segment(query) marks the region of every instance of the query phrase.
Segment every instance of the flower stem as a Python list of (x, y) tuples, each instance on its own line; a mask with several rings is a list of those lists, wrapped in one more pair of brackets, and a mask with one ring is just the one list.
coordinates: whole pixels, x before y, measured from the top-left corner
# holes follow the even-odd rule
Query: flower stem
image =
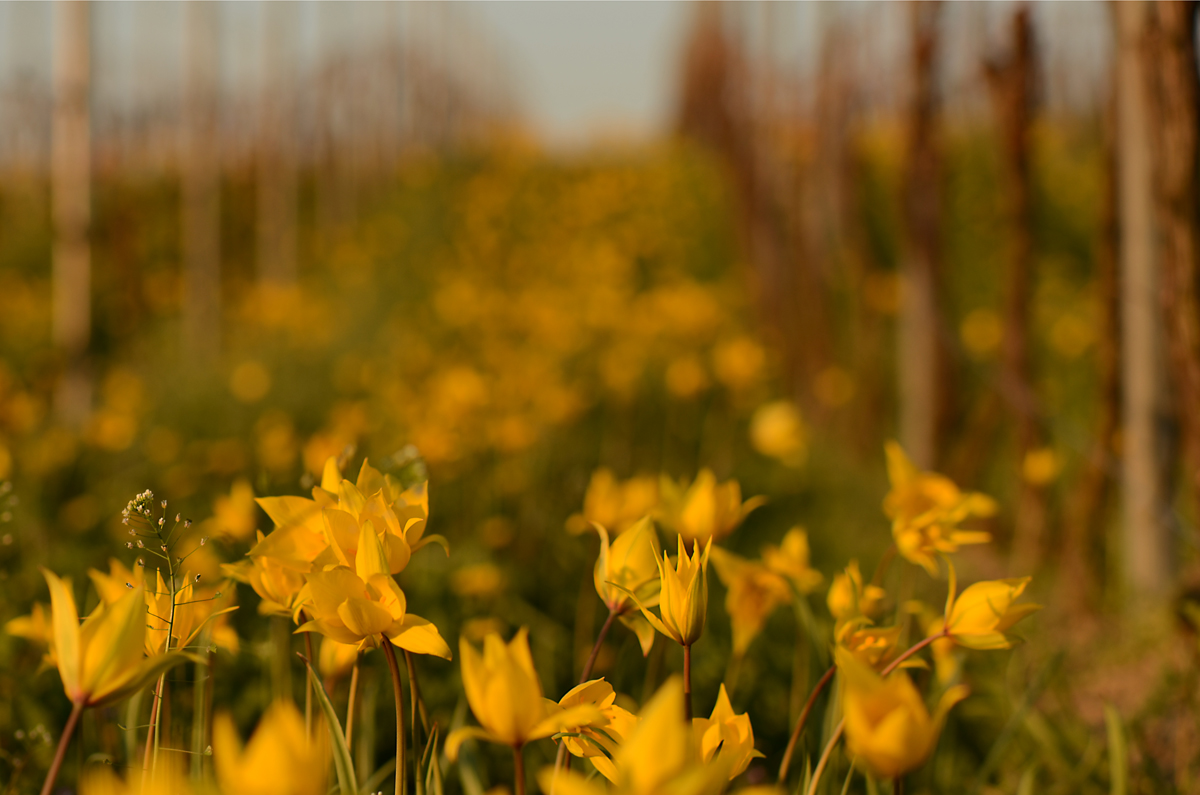
[(404, 699), (400, 673), (394, 650), (389, 639), (383, 638), (381, 643), (391, 672), (395, 699), (396, 727), (396, 760), (395, 791), (396, 795), (403, 795), (406, 791), (405, 760), (404, 707)]
[(424, 795), (424, 783), (421, 776), (421, 748), (418, 725), (418, 704), (420, 699), (413, 656), (408, 650), (404, 651), (409, 683), (410, 699), (414, 785), (416, 795)]
[(683, 673), (685, 720), (690, 724), (693, 716), (692, 699), (691, 674), (691, 645), (686, 643), (683, 647), (684, 655), (684, 669)]
[(513, 745), (514, 765), (514, 789), (515, 795), (525, 795), (525, 773), (523, 757), (523, 749), (521, 745)]
[(52, 763), (41, 790), (41, 795), (50, 795), (63, 762), (68, 745), (82, 714), (84, 707), (83, 701), (74, 702), (72, 711), (64, 728)]
[(886, 677), (894, 671), (903, 662), (921, 650), (930, 645), (937, 640), (947, 637), (949, 633), (944, 628), (942, 631), (927, 637), (917, 643), (904, 652), (895, 660), (890, 663), (881, 673), (881, 677)]
[(618, 615), (616, 611), (610, 610), (608, 615), (598, 634), (590, 654), (584, 665), (579, 682), (581, 684), (587, 681), (591, 674), (600, 649), (614, 621)]
[[(614, 610), (610, 609), (608, 617), (602, 625), (590, 654), (585, 663), (579, 680), (579, 684), (586, 682), (591, 674), (600, 649), (607, 635), (619, 613)], [(560, 742), (556, 756), (553, 781), (556, 783), (558, 773), (560, 769), (570, 769), (570, 759), (564, 742)], [(552, 782), (552, 795), (554, 786)]]
[(349, 693), (345, 734), (346, 742), (348, 748), (352, 747), (353, 728), (354, 722), (359, 678), (361, 653), (354, 661), (349, 688)]
[(833, 734), (824, 749), (817, 766), (814, 771), (807, 795), (816, 795), (818, 785), (824, 770), (832, 754), (834, 748), (840, 739), (844, 731), (845, 723), (843, 718), (836, 727)]
[(143, 790), (150, 774), (155, 746), (154, 736), (159, 717), (165, 673), (158, 680), (152, 693), (152, 706), (143, 763)]
[[(312, 712), (313, 690), (312, 677), (306, 676), (305, 703), (305, 734), (310, 740), (312, 737)], [(306, 651), (306, 656), (308, 660), (315, 661), (312, 637), (312, 632), (304, 632), (304, 636)], [(300, 611), (300, 619), (303, 623), (307, 621), (303, 611)]]
[(786, 779), (792, 757), (808, 717), (812, 710), (818, 697), (832, 679), (836, 671), (836, 666), (831, 666), (817, 683), (805, 704), (790, 738), (779, 770), (778, 783), (783, 784)]

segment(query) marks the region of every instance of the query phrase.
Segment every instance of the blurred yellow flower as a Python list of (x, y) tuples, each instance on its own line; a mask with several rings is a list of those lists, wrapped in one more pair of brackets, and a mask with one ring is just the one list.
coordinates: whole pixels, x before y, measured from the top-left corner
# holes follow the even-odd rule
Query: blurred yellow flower
[(793, 592), (786, 579), (763, 564), (743, 558), (718, 547), (712, 550), (712, 562), (719, 578), (727, 589), (725, 605), (731, 620), (733, 653), (740, 656), (748, 649), (752, 641), (762, 631), (770, 614), (779, 607), (790, 603), (793, 598)]
[(892, 530), (897, 549), (902, 556), (926, 569), (933, 576), (938, 576), (938, 555), (956, 552), (961, 545), (986, 543), (992, 539), (987, 532), (960, 530), (958, 524), (971, 517), (987, 517), (996, 513), (996, 504), (991, 498), (979, 493), (963, 492), (948, 478), (936, 473), (919, 471), (908, 458), (898, 443), (890, 441), (885, 446), (891, 491), (884, 497), (884, 511), (892, 521)]
[(358, 658), (360, 653), (356, 645), (339, 643), (328, 637), (322, 637), (318, 654), (318, 669), (324, 681), (340, 677), (350, 670)]
[(548, 737), (567, 727), (604, 721), (600, 710), (592, 704), (581, 704), (565, 709), (543, 697), (540, 681), (534, 668), (528, 642), (528, 630), (522, 627), (507, 645), (496, 633), (485, 637), (482, 657), (465, 639), (460, 639), (460, 654), (463, 685), (468, 703), (481, 726), (457, 729), (447, 737), (445, 751), (451, 760), (456, 759), (461, 744), (468, 739), (477, 738), (518, 749), (530, 741)]
[(901, 632), (901, 627), (881, 628), (867, 626), (867, 619), (861, 618), (840, 623), (835, 632), (835, 641), (837, 646), (847, 651), (863, 663), (877, 670), (882, 670), (899, 652), (897, 647)]
[(214, 502), (214, 515), (207, 523), (211, 528), (210, 535), (235, 541), (243, 541), (254, 537), (257, 526), (257, 512), (253, 489), (246, 479), (239, 479), (233, 482), (229, 495), (219, 495)]
[(674, 360), (668, 365), (665, 375), (666, 386), (669, 393), (678, 398), (685, 399), (693, 397), (707, 387), (709, 382), (707, 373), (701, 361), (695, 355), (685, 355)]
[(599, 711), (601, 718), (592, 722), (566, 726), (561, 729), (564, 733), (584, 735), (582, 737), (564, 736), (562, 742), (573, 756), (589, 759), (597, 770), (612, 782), (616, 782), (617, 771), (611, 759), (637, 724), (637, 717), (622, 707), (615, 704), (616, 695), (611, 685), (602, 678), (582, 683), (571, 690), (557, 703), (565, 710), (590, 704)]
[(863, 580), (857, 560), (852, 560), (843, 573), (835, 575), (827, 596), (827, 605), (835, 620), (841, 623), (863, 616), (873, 620), (881, 613), (887, 593), (879, 586), (872, 584), (863, 585)]
[(753, 386), (760, 380), (765, 366), (766, 356), (761, 346), (749, 337), (740, 336), (719, 344), (713, 349), (712, 358), (713, 370), (716, 377), (725, 387), (735, 392), (743, 391)]
[(774, 458), (791, 467), (801, 467), (807, 458), (809, 437), (807, 428), (796, 405), (787, 399), (764, 404), (755, 411), (750, 424), (750, 437), (752, 446), (761, 454)]
[(735, 715), (724, 685), (721, 683), (716, 703), (709, 718), (693, 718), (693, 726), (703, 763), (709, 762), (719, 755), (726, 758), (729, 771), (727, 776), (731, 780), (745, 771), (752, 759), (765, 757), (754, 748), (754, 737), (750, 719), (747, 714)]
[(766, 501), (764, 497), (758, 497), (742, 502), (740, 484), (732, 479), (720, 484), (711, 470), (704, 467), (689, 486), (686, 481), (676, 482), (664, 475), (660, 481), (660, 496), (659, 517), (667, 527), (677, 533), (690, 544), (696, 541), (703, 543), (711, 539), (719, 540), (728, 535), (742, 522), (746, 515)]
[(46, 650), (41, 664), (43, 668), (56, 665), (53, 630), (47, 615), (47, 608), (42, 602), (35, 602), (29, 615), (17, 617), (9, 620), (5, 625), (5, 630), (7, 634), (17, 637), (21, 637)]
[(788, 578), (799, 593), (804, 594), (811, 593), (819, 587), (823, 579), (823, 575), (810, 567), (810, 551), (806, 532), (800, 527), (794, 527), (786, 533), (780, 546), (766, 545), (763, 549), (762, 558), (765, 565), (771, 570)]
[(611, 759), (616, 787), (611, 789), (572, 770), (556, 772), (552, 766), (539, 771), (538, 781), (544, 792), (554, 792), (558, 795), (718, 795), (728, 784), (730, 770), (737, 761), (735, 754), (718, 753), (707, 764), (701, 757), (695, 729), (684, 721), (684, 697), (682, 681), (677, 675), (666, 681), (656, 694), (640, 711), (635, 726)]
[(1022, 477), (1029, 483), (1035, 486), (1042, 487), (1049, 485), (1056, 480), (1062, 470), (1062, 462), (1060, 457), (1052, 447), (1042, 447), (1027, 452), (1022, 462)]
[(505, 580), (503, 573), (499, 567), (489, 562), (485, 562), (461, 567), (452, 572), (450, 576), (450, 587), (455, 594), (461, 597), (487, 598), (499, 593), (504, 588)]
[(639, 603), (649, 608), (658, 605), (661, 586), (658, 562), (660, 549), (653, 525), (649, 518), (645, 517), (611, 543), (605, 528), (598, 524), (594, 526), (601, 538), (600, 551), (594, 569), (594, 581), (598, 595), (611, 612), (616, 613), (620, 621), (637, 635), (644, 655), (649, 653), (655, 637), (654, 630), (631, 599), (630, 594), (635, 595)]
[(188, 660), (186, 656), (176, 652), (146, 658), (143, 652), (146, 632), (144, 595), (142, 586), (134, 588), (110, 605), (101, 605), (81, 623), (69, 584), (47, 570), (42, 569), (51, 592), (53, 633), (57, 665), (66, 694), (73, 703), (85, 706), (97, 706), (121, 700), (145, 686), (148, 682), (175, 665)]
[(140, 770), (128, 772), (128, 780), (123, 780), (107, 765), (89, 765), (81, 775), (80, 788), (80, 795), (190, 795), (195, 791), (187, 777), (168, 756), (160, 760), (160, 767), (150, 776), (143, 776)]
[(232, 717), (227, 713), (220, 713), (215, 718), (212, 730), (213, 759), (218, 781), (223, 792), (241, 795), (326, 795), (329, 754), (325, 731), (314, 732), (312, 738), (306, 734), (304, 718), (289, 701), (276, 701), (264, 713), (248, 743), (243, 747)]
[(945, 624), (947, 633), (958, 644), (968, 648), (985, 650), (1009, 648), (1013, 643), (1004, 633), (1024, 617), (1040, 609), (1040, 605), (1032, 604), (1013, 605), (1014, 601), (1023, 593), (1031, 577), (974, 583), (955, 598), (954, 581), (952, 577)]
[(906, 673), (899, 671), (884, 679), (844, 649), (835, 649), (836, 663), (839, 671), (847, 750), (861, 760), (878, 778), (897, 778), (921, 765), (933, 752), (949, 709), (968, 694), (964, 685), (951, 688), (941, 698), (932, 717)]
[(582, 512), (574, 514), (567, 520), (567, 529), (574, 533), (581, 533), (591, 528), (593, 523), (600, 525), (619, 535), (636, 522), (652, 512), (657, 505), (659, 488), (657, 479), (651, 476), (636, 476), (624, 481), (619, 481), (609, 469), (601, 466), (593, 473), (585, 493)]

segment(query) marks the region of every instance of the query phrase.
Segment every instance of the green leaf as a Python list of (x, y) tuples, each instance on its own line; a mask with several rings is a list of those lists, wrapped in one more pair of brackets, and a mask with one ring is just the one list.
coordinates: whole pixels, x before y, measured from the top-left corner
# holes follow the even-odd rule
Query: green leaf
[(358, 795), (359, 790), (354, 768), (343, 730), (334, 708), (319, 677), (308, 660), (303, 658), (317, 698), (326, 718), (326, 725), (332, 741), (335, 768), (342, 795)]
[(1128, 779), (1128, 751), (1123, 724), (1119, 714), (1111, 704), (1105, 703), (1104, 712), (1108, 744), (1110, 771), (1110, 795), (1126, 795)]

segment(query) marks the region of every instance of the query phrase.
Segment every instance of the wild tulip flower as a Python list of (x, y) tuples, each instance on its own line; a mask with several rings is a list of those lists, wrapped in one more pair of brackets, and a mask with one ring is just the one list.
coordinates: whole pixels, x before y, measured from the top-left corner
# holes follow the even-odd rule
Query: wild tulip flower
[(899, 652), (898, 645), (901, 632), (901, 627), (880, 628), (867, 626), (867, 619), (861, 618), (842, 623), (836, 630), (835, 640), (838, 647), (847, 651), (861, 662), (876, 670), (882, 670)]
[(705, 468), (700, 471), (693, 483), (676, 482), (665, 476), (660, 481), (661, 499), (659, 517), (667, 527), (679, 534), (690, 546), (695, 542), (705, 543), (714, 538), (718, 540), (730, 534), (752, 510), (765, 503), (765, 497), (755, 497), (742, 502), (740, 486), (735, 479), (719, 484), (712, 470)]
[(126, 698), (175, 665), (190, 658), (178, 652), (171, 652), (147, 658), (144, 654), (146, 627), (143, 587), (138, 586), (110, 605), (101, 605), (81, 623), (70, 586), (51, 572), (43, 569), (51, 593), (53, 634), (57, 665), (65, 692), (73, 706), (43, 787), (43, 795), (51, 792), (71, 736), (85, 708), (109, 704)]
[(755, 637), (762, 631), (770, 614), (779, 607), (790, 603), (794, 596), (788, 580), (762, 563), (751, 561), (716, 547), (712, 552), (712, 561), (718, 577), (727, 588), (725, 607), (731, 619), (733, 640), (733, 653), (738, 656), (744, 654)]
[(89, 765), (81, 777), (80, 795), (192, 795), (195, 791), (187, 777), (179, 770), (177, 765), (164, 760), (152, 776), (144, 777), (140, 771), (127, 771), (128, 778), (123, 780), (107, 765)]
[(472, 737), (508, 746), (513, 749), (515, 768), (515, 787), (518, 795), (524, 792), (523, 746), (531, 741), (552, 736), (566, 727), (597, 723), (603, 720), (602, 712), (593, 704), (579, 704), (563, 710), (556, 702), (545, 699), (529, 648), (527, 629), (521, 628), (508, 645), (496, 634), (485, 636), (482, 656), (464, 639), (460, 637), (460, 655), (463, 684), (468, 703), (481, 726), (457, 729), (447, 737), (445, 751), (451, 760), (456, 759), (462, 743)]
[(390, 575), (381, 541), (368, 524), (360, 527), (361, 537), (354, 570), (340, 565), (311, 574), (297, 599), (297, 607), (309, 613), (312, 619), (300, 627), (297, 632), (318, 632), (338, 642), (362, 649), (377, 647), (386, 642), (415, 653), (433, 655), (449, 659), (452, 653), (435, 626), (425, 619), (407, 612), (406, 596)]
[(806, 532), (801, 527), (794, 527), (787, 532), (780, 546), (768, 545), (763, 548), (762, 559), (767, 568), (789, 579), (799, 594), (809, 594), (821, 585), (823, 575), (810, 567), (810, 550)]
[(897, 671), (885, 679), (844, 649), (836, 649), (835, 655), (841, 682), (845, 735), (849, 752), (864, 762), (876, 777), (896, 778), (920, 766), (933, 752), (946, 716), (952, 706), (967, 696), (967, 689), (961, 685), (949, 689), (941, 698), (933, 715), (929, 713), (921, 696), (905, 672)]
[(835, 576), (827, 596), (827, 605), (835, 620), (840, 623), (852, 620), (860, 616), (864, 616), (870, 619), (877, 618), (882, 611), (886, 593), (882, 588), (873, 584), (864, 585), (862, 575), (857, 560), (851, 560), (844, 572)]
[(728, 776), (730, 781), (745, 771), (752, 759), (765, 757), (754, 748), (754, 736), (749, 716), (745, 714), (738, 715), (734, 713), (724, 685), (721, 684), (716, 704), (709, 718), (693, 718), (693, 728), (700, 751), (701, 760), (708, 763), (718, 755), (726, 757), (729, 770)]
[(945, 622), (945, 633), (959, 645), (970, 649), (989, 650), (1011, 648), (1012, 642), (1005, 634), (1017, 621), (1042, 608), (1035, 604), (1013, 604), (1026, 588), (1031, 578), (1011, 579), (975, 583), (967, 588), (956, 599), (954, 595), (954, 581), (952, 577)]
[(804, 464), (808, 453), (809, 433), (797, 407), (791, 400), (780, 400), (763, 405), (755, 411), (750, 424), (750, 437), (752, 445), (759, 453), (776, 459), (787, 466), (797, 468)]
[(655, 630), (642, 615), (630, 594), (635, 595), (639, 603), (650, 608), (658, 604), (661, 585), (658, 564), (660, 549), (653, 525), (648, 516), (643, 518), (611, 542), (607, 530), (600, 524), (593, 525), (601, 538), (600, 552), (594, 568), (594, 582), (598, 594), (611, 613), (636, 634), (644, 655), (649, 653), (655, 637)]
[(566, 726), (561, 729), (564, 735), (561, 740), (566, 749), (574, 756), (588, 759), (599, 772), (615, 784), (617, 777), (617, 771), (611, 760), (619, 748), (636, 726), (638, 719), (634, 714), (615, 704), (616, 695), (611, 685), (602, 678), (579, 684), (560, 699), (558, 703), (565, 711), (581, 706), (594, 706), (599, 712), (600, 718), (592, 722)]
[[(217, 714), (213, 726), (213, 759), (218, 781), (223, 792), (244, 795), (324, 795), (327, 791), (326, 777), (329, 764), (329, 750), (327, 742), (309, 737), (305, 730), (305, 719), (289, 701), (276, 701), (265, 712), (247, 744), (243, 747), (232, 717), (227, 713)], [(325, 738), (320, 732), (315, 738)]]
[(538, 774), (542, 791), (558, 795), (716, 795), (726, 788), (735, 760), (734, 755), (718, 753), (707, 762), (702, 758), (695, 730), (690, 722), (681, 719), (686, 697), (679, 677), (671, 677), (641, 710), (634, 728), (612, 757), (615, 782), (611, 789), (572, 770), (556, 772), (553, 767), (547, 767)]
[(127, 591), (125, 595), (110, 605), (102, 605), (80, 623), (73, 595), (68, 584), (48, 570), (42, 570), (51, 592), (53, 629), (58, 668), (66, 694), (73, 703), (87, 707), (101, 705), (118, 701), (139, 689), (154, 676), (187, 659), (182, 654), (161, 655), (149, 658), (144, 655), (144, 637), (146, 633), (145, 604), (141, 586)]
[(961, 545), (987, 543), (992, 537), (986, 532), (961, 530), (958, 525), (970, 517), (988, 517), (996, 512), (997, 506), (991, 498), (979, 493), (963, 492), (948, 478), (936, 473), (919, 471), (896, 442), (888, 442), (885, 448), (891, 491), (886, 495), (883, 506), (885, 512), (892, 521), (892, 531), (897, 550), (906, 559), (925, 568), (933, 577), (939, 573), (938, 555), (956, 552)]

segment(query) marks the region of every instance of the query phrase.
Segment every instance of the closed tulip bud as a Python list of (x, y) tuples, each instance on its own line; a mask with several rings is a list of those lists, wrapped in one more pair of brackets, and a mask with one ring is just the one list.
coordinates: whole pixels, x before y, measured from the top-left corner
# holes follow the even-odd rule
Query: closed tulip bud
[(983, 650), (1011, 648), (1012, 642), (1005, 634), (1017, 621), (1040, 609), (1039, 605), (1031, 604), (1013, 605), (1014, 601), (1022, 594), (1031, 578), (1027, 577), (1019, 579), (1009, 579), (976, 583), (967, 588), (955, 599), (953, 593), (953, 583), (945, 623), (947, 633), (955, 642), (964, 647)]
[(844, 649), (836, 649), (835, 656), (840, 676), (846, 741), (849, 752), (864, 762), (874, 775), (881, 778), (897, 778), (918, 767), (932, 754), (949, 709), (968, 694), (964, 685), (951, 688), (942, 697), (933, 715), (929, 713), (921, 696), (905, 672), (899, 671), (884, 679)]
[(529, 648), (527, 629), (522, 628), (508, 645), (496, 633), (485, 636), (483, 655), (479, 654), (465, 639), (459, 639), (463, 684), (468, 703), (481, 726), (459, 729), (448, 735), (445, 751), (453, 761), (463, 741), (473, 737), (519, 749), (529, 741), (549, 737), (567, 726), (593, 723), (602, 720), (601, 711), (591, 704), (582, 704), (566, 709), (544, 698)]
[(723, 683), (720, 687), (717, 701), (709, 718), (693, 718), (693, 727), (700, 750), (702, 760), (707, 763), (719, 755), (724, 757), (729, 767), (728, 777), (730, 781), (745, 771), (752, 759), (765, 756), (754, 748), (754, 735), (749, 716), (745, 714), (738, 715), (734, 712)]
[(655, 629), (686, 647), (695, 643), (703, 633), (708, 601), (707, 569), (711, 544), (711, 537), (702, 551), (698, 543), (694, 544), (690, 556), (686, 550), (681, 535), (678, 540), (678, 555), (674, 567), (665, 554), (658, 564), (661, 588), (659, 599), (660, 617), (653, 614), (646, 605), (635, 598), (645, 617)]

